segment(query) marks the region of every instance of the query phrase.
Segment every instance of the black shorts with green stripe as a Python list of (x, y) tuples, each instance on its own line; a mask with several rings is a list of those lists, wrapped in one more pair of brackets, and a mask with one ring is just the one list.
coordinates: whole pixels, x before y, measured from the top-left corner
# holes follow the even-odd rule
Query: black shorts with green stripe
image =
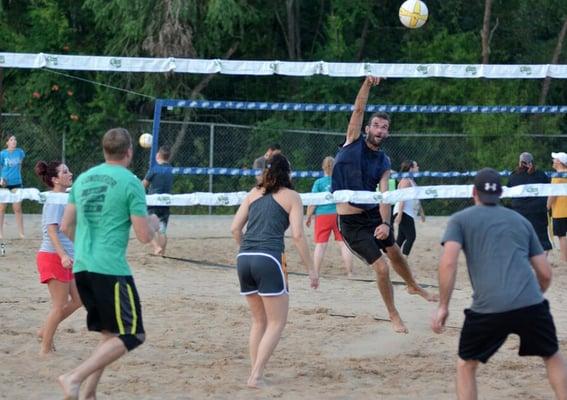
[(141, 305), (137, 290), (132, 276), (116, 276), (84, 271), (74, 274), (78, 291), (83, 304), (87, 311), (87, 326), (90, 331), (107, 332), (122, 336), (127, 335), (137, 335), (144, 334)]

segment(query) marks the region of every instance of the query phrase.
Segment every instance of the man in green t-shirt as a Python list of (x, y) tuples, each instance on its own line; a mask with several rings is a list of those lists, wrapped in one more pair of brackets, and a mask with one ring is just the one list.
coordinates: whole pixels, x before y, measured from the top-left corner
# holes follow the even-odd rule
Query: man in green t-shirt
[(105, 163), (96, 166), (81, 174), (72, 186), (62, 223), (62, 231), (74, 240), (75, 254), (73, 270), (80, 297), (87, 311), (87, 326), (89, 330), (101, 332), (102, 340), (91, 356), (76, 368), (58, 378), (66, 398), (78, 400), (80, 387), (83, 383), (82, 398), (95, 398), (97, 385), (105, 367), (144, 342), (145, 336), (140, 301), (126, 256), (130, 227), (133, 226), (136, 237), (141, 243), (149, 243), (159, 228), (159, 221), (155, 215), (148, 218), (144, 189), (137, 177), (127, 169), (133, 157), (132, 139), (128, 131), (122, 128), (114, 128), (105, 133), (102, 141)]

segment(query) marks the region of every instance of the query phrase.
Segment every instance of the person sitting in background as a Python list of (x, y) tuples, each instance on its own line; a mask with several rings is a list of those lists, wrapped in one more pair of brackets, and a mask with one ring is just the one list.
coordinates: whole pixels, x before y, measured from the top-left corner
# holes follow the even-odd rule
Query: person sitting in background
[[(547, 209), (551, 211), (553, 227), (553, 234), (559, 238), (560, 248), (560, 260), (567, 263), (567, 196), (548, 196)], [(563, 173), (567, 172), (567, 153), (563, 152), (559, 152), (557, 153), (551, 153), (553, 161), (552, 167), (558, 172)], [(550, 183), (567, 184), (567, 177), (553, 177)]]
[[(511, 203), (511, 208), (522, 215), (531, 223), (546, 254), (553, 248), (548, 234), (547, 197), (524, 197), (522, 198), (512, 198)], [(536, 169), (532, 154), (526, 152), (520, 153), (518, 165), (509, 178), (507, 185), (509, 187), (530, 184), (546, 184), (550, 183), (550, 179), (543, 171)]]
[[(319, 275), (321, 266), (330, 236), (332, 231), (335, 239), (339, 246), (345, 269), (349, 278), (352, 276), (352, 265), (353, 263), (352, 254), (345, 244), (343, 240), (337, 224), (336, 204), (326, 204), (317, 206), (312, 205), (307, 208), (306, 217), (306, 226), (310, 227), (313, 215), (315, 215), (315, 234), (314, 267)], [(329, 156), (322, 161), (322, 168), (325, 176), (316, 180), (313, 185), (312, 192), (316, 193), (323, 192), (330, 192), (332, 180), (331, 176), (334, 163), (334, 158)]]
[[(394, 224), (398, 226), (398, 232), (396, 242), (401, 249), (403, 254), (408, 257), (416, 238), (415, 219), (418, 213), (422, 222), (425, 222), (425, 215), (419, 199), (412, 199), (399, 202), (394, 205), (393, 215)], [(407, 172), (414, 173), (419, 172), (419, 164), (415, 161), (407, 160), (402, 162), (400, 168), (400, 172)], [(416, 186), (415, 180), (411, 177), (401, 178), (397, 188), (400, 189)]]
[[(160, 227), (151, 243), (153, 247), (155, 255), (165, 255), (167, 240), (167, 227), (170, 214), (170, 206), (148, 206), (148, 215), (156, 215), (159, 219), (160, 223)], [(169, 172), (157, 172), (149, 170), (142, 182), (144, 188), (148, 189), (148, 194), (158, 194), (171, 193), (173, 182), (173, 175)], [(165, 167), (172, 166), (169, 162), (171, 154), (169, 146), (163, 144), (159, 149), (156, 155), (156, 161), (159, 166)]]

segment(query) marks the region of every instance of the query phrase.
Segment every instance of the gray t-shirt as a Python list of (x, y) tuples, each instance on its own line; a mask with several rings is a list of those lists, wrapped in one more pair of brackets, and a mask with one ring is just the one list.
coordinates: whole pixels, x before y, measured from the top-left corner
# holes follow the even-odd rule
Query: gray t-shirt
[(74, 257), (74, 250), (72, 241), (60, 231), (60, 224), (63, 217), (65, 206), (65, 204), (46, 204), (43, 206), (42, 219), (42, 242), (39, 251), (44, 252), (56, 253), (56, 250), (48, 234), (48, 225), (56, 225), (58, 238), (66, 253), (72, 258)]
[(442, 242), (453, 241), (460, 243), (465, 254), (467, 266), (473, 289), (473, 303), (470, 309), (479, 313), (495, 313), (509, 311), (543, 302), (543, 296), (529, 259), (533, 256), (543, 254), (543, 249), (530, 222), (515, 211), (499, 206), (477, 205), (456, 213), (449, 220)]

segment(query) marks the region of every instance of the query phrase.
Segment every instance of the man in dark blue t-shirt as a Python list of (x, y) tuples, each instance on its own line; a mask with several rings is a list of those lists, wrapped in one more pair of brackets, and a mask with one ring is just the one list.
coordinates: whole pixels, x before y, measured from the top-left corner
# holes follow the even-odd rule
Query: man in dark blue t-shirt
[[(338, 203), (337, 210), (340, 230), (347, 245), (354, 254), (373, 267), (376, 273), (377, 284), (395, 331), (401, 333), (407, 333), (408, 331), (394, 304), (393, 289), (389, 274), (389, 266), (382, 257), (383, 251), (387, 254), (395, 270), (406, 282), (409, 294), (418, 294), (429, 301), (437, 301), (437, 296), (430, 294), (417, 284), (406, 261), (394, 239), (393, 231), (390, 223), (391, 205), (386, 203), (371, 204)], [(380, 78), (368, 76), (362, 85), (355, 101), (354, 108), (348, 127), (345, 141), (335, 159), (335, 164), (332, 175), (332, 191), (345, 190), (387, 192), (391, 165), (389, 157), (381, 149), (382, 142), (389, 136), (390, 119), (388, 114), (378, 113), (372, 114), (365, 128), (365, 136), (360, 135), (370, 88), (379, 84)]]

